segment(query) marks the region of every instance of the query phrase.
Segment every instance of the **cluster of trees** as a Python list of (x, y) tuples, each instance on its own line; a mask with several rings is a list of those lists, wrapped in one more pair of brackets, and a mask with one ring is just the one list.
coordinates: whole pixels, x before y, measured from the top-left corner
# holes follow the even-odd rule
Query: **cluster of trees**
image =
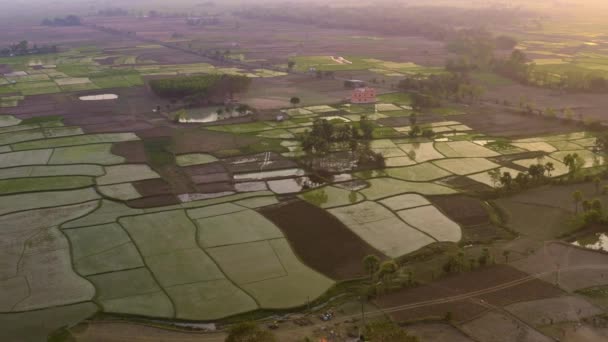
[(199, 26), (212, 25), (216, 25), (220, 24), (220, 21), (216, 16), (209, 18), (198, 17), (194, 18), (187, 18), (186, 20), (186, 24), (190, 26)]
[[(418, 125), (417, 116), (415, 113), (411, 113), (413, 114), (410, 114), (409, 118), (411, 129), (408, 133), (409, 136), (413, 138), (420, 136), (427, 138), (431, 139), (430, 138), (434, 137), (435, 134), (432, 128), (425, 128), (423, 129)], [(410, 157), (413, 160), (415, 160), (415, 156), (414, 158)], [(411, 152), (415, 153), (413, 150)]]
[(0, 56), (16, 56), (34, 54), (41, 54), (54, 53), (58, 52), (58, 47), (55, 45), (51, 45), (39, 46), (35, 44), (31, 46), (27, 40), (23, 40), (18, 43), (12, 44), (8, 47), (0, 50)]
[[(443, 265), (442, 268), (445, 273), (459, 273), (467, 271), (467, 270), (472, 271), (477, 267), (481, 267), (495, 263), (495, 259), (491, 254), (488, 248), (483, 248), (480, 255), (476, 258), (470, 258), (467, 260), (465, 260), (465, 253), (461, 250), (455, 255), (451, 255), (448, 259)], [(508, 262), (510, 251), (506, 250), (502, 252), (505, 258), (505, 262)]]
[(53, 19), (46, 18), (42, 21), (42, 25), (45, 26), (78, 26), (82, 25), (80, 17), (79, 17), (75, 15), (66, 15), (68, 16), (62, 18), (58, 17), (57, 17)]
[(413, 272), (407, 271), (404, 277), (400, 273), (400, 268), (398, 263), (394, 260), (388, 260), (382, 261), (377, 255), (372, 254), (364, 257), (362, 261), (364, 269), (369, 276), (372, 284), (368, 289), (368, 296), (375, 296), (388, 291), (405, 286), (413, 286), (417, 284), (414, 278)]
[(466, 73), (458, 72), (450, 72), (426, 77), (414, 76), (407, 77), (399, 82), (397, 86), (400, 90), (412, 93), (412, 107), (416, 110), (427, 108), (437, 107), (441, 105), (441, 99), (447, 99), (462, 102), (472, 103), (480, 99), (484, 92), (484, 88), (473, 83)]
[[(575, 215), (581, 217), (584, 224), (600, 223), (607, 224), (608, 222), (608, 218), (605, 214), (602, 201), (597, 198), (591, 199), (584, 199), (583, 193), (578, 190), (572, 193), (572, 197), (575, 207)], [(601, 179), (597, 177), (593, 179), (596, 189), (596, 196), (600, 191)], [(602, 194), (604, 195), (608, 194), (608, 187), (604, 187)], [(579, 214), (579, 207), (583, 209)]]
[(516, 187), (520, 189), (525, 189), (531, 186), (544, 183), (547, 179), (547, 177), (551, 177), (551, 173), (556, 169), (552, 162), (548, 162), (545, 164), (541, 164), (541, 163), (530, 165), (527, 172), (520, 172), (514, 177), (509, 171), (501, 173), (499, 169), (488, 171), (488, 173), (493, 183), (494, 187), (500, 186), (500, 188), (509, 191), (514, 190)]
[(158, 96), (167, 98), (182, 99), (193, 104), (197, 103), (204, 104), (223, 102), (227, 99), (232, 99), (234, 94), (246, 91), (249, 87), (251, 83), (251, 79), (247, 77), (238, 75), (202, 75), (198, 76), (188, 76), (164, 79), (159, 79), (150, 81), (150, 87)]
[(322, 158), (333, 151), (339, 151), (348, 149), (353, 160), (359, 166), (372, 166), (376, 168), (385, 168), (385, 161), (383, 155), (372, 150), (370, 146), (370, 140), (372, 139), (374, 128), (374, 124), (363, 115), (358, 124), (350, 124), (342, 122), (338, 123), (334, 123), (324, 119), (316, 119), (313, 123), (312, 127), (300, 136), (302, 146), (308, 157), (314, 158), (318, 157)]

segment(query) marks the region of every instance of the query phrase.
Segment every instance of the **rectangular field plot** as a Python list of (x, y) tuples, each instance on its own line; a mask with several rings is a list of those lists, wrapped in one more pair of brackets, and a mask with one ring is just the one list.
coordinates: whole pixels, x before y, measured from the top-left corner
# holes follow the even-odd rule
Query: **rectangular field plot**
[(451, 220), (441, 213), (438, 209), (430, 205), (421, 207), (399, 211), (398, 214), (404, 221), (416, 228), (428, 234), (438, 241), (443, 241), (458, 242), (461, 238), (461, 230), (459, 225)]
[(20, 178), (0, 180), (0, 195), (19, 193), (42, 191), (83, 188), (94, 184), (92, 177), (80, 176), (60, 176), (58, 177), (40, 177)]
[(0, 168), (5, 168), (28, 165), (46, 165), (52, 153), (52, 149), (47, 149), (43, 150), (28, 151), (18, 152), (4, 153), (0, 154)]
[(363, 201), (364, 197), (356, 191), (350, 191), (330, 186), (310, 191), (297, 196), (302, 199), (321, 208), (328, 208), (345, 205), (354, 204)]
[(30, 291), (29, 296), (13, 308), (17, 311), (32, 310), (52, 306), (63, 305), (90, 300), (95, 295), (95, 290), (92, 285), (73, 272), (67, 240), (56, 227), (43, 232), (25, 243), (30, 247), (25, 249), (19, 268), (20, 275), (26, 277)]
[(188, 210), (187, 213), (190, 218), (195, 220), (204, 218), (209, 217), (218, 216), (232, 213), (247, 210), (240, 206), (230, 203), (220, 204), (211, 206), (194, 209)]
[(237, 244), (206, 249), (208, 252), (218, 264), (228, 277), (240, 285), (274, 278), (287, 276), (287, 271), (283, 266), (272, 247), (269, 240)]
[(69, 147), (55, 148), (52, 156), (48, 164), (62, 164), (85, 163), (107, 165), (119, 164), (125, 161), (123, 157), (112, 154), (111, 152), (112, 144), (94, 144), (92, 145), (86, 145)]
[(431, 203), (424, 197), (417, 194), (407, 194), (403, 195), (392, 197), (379, 202), (386, 206), (392, 210), (400, 210), (412, 208), (421, 206), (430, 205)]
[(332, 209), (328, 210), (354, 232), (371, 245), (382, 252), (391, 257), (397, 257), (407, 254), (435, 241), (431, 238), (403, 222), (390, 211), (377, 203), (369, 201), (350, 206)]
[(198, 227), (198, 240), (201, 246), (208, 248), (218, 246), (250, 242), (284, 237), (282, 233), (275, 225), (260, 214), (252, 210), (247, 210), (229, 214), (199, 219), (195, 220)]
[(0, 127), (5, 127), (17, 125), (21, 122), (21, 120), (11, 115), (0, 115)]
[(425, 181), (431, 181), (446, 177), (452, 175), (452, 174), (438, 167), (431, 163), (425, 163), (416, 165), (398, 168), (390, 168), (385, 170), (386, 174), (391, 177), (408, 181), (414, 181), (418, 182)]
[(448, 159), (436, 161), (432, 162), (436, 165), (455, 174), (460, 175), (466, 175), (486, 171), (500, 167), (500, 165), (494, 163), (486, 159), (480, 158), (458, 158), (454, 159)]
[(416, 162), (423, 162), (431, 160), (439, 159), (443, 159), (446, 157), (438, 152), (431, 141), (426, 143), (400, 144), (397, 146), (402, 150)]
[(193, 320), (214, 320), (241, 313), (252, 311), (258, 308), (256, 302), (242, 290), (228, 280), (218, 280), (173, 286), (166, 289), (166, 290), (175, 306), (176, 313), (175, 318)]
[(143, 266), (143, 262), (137, 250), (126, 233), (120, 225), (113, 223), (112, 224), (65, 230), (64, 231), (71, 243), (72, 255), (76, 270), (81, 274), (85, 275), (115, 271), (139, 267)]
[(146, 263), (161, 285), (166, 288), (171, 286), (205, 281), (225, 279), (223, 273), (209, 256), (204, 251), (197, 247), (190, 249), (173, 251), (169, 253), (146, 257)]
[(528, 151), (556, 152), (557, 148), (546, 142), (541, 141), (539, 142), (515, 142), (510, 144), (514, 146)]
[(118, 221), (129, 233), (144, 257), (168, 253), (177, 250), (190, 249), (198, 247), (195, 240), (196, 227), (194, 225), (182, 210), (177, 210), (122, 218)]
[(275, 278), (243, 285), (244, 289), (255, 297), (263, 308), (289, 308), (303, 305), (308, 301), (316, 299), (320, 296), (332, 286), (334, 282), (330, 279), (318, 273), (302, 263), (295, 255), (286, 239), (277, 239), (269, 242), (273, 250), (287, 272), (287, 276)]
[(550, 144), (558, 150), (561, 151), (570, 151), (583, 150), (584, 146), (568, 141), (556, 141), (554, 142), (550, 142)]
[(456, 141), (452, 142), (441, 142), (435, 143), (435, 147), (437, 151), (449, 158), (476, 157), (492, 157), (500, 155), (500, 154), (496, 152), (479, 145), (473, 143), (468, 141)]
[(114, 272), (86, 277), (95, 285), (97, 291), (97, 297), (105, 312), (130, 314), (147, 316), (162, 317), (174, 317), (174, 311), (172, 303), (155, 281), (148, 269), (144, 268), (137, 268), (137, 269)]
[(55, 147), (62, 147), (104, 143), (111, 143), (118, 142), (140, 140), (134, 133), (105, 133), (103, 134), (95, 134), (47, 139), (35, 141), (18, 143), (12, 145), (13, 150), (17, 151)]
[(0, 169), (0, 179), (5, 179), (25, 177), (38, 177), (61, 176), (101, 176), (104, 172), (103, 167), (96, 165), (77, 165), (61, 166), (27, 166), (4, 169)]
[(98, 194), (91, 188), (86, 188), (86, 189), (66, 191), (43, 192), (2, 196), (0, 198), (0, 215), (17, 211), (27, 210), (39, 208), (50, 207), (80, 203), (95, 200), (100, 198)]
[(5, 133), (0, 134), (0, 145), (6, 145), (25, 141), (36, 140), (46, 138), (41, 130), (27, 130), (25, 131), (21, 131)]
[(192, 154), (179, 155), (175, 158), (178, 165), (183, 167), (188, 166), (204, 164), (211, 163), (217, 161), (218, 159), (208, 154), (198, 153)]
[(123, 201), (132, 200), (143, 197), (131, 183), (122, 183), (120, 184), (115, 184), (102, 186), (98, 186), (99, 192), (106, 196), (111, 198)]
[(374, 200), (406, 193), (419, 193), (425, 195), (443, 195), (456, 193), (457, 191), (445, 186), (432, 183), (423, 183), (403, 181), (391, 178), (377, 178), (367, 181), (370, 183), (370, 187), (360, 191), (367, 199)]
[(118, 165), (105, 167), (106, 174), (96, 179), (98, 185), (104, 185), (122, 183), (148, 179), (160, 178), (161, 177), (146, 164), (127, 164), (125, 165)]

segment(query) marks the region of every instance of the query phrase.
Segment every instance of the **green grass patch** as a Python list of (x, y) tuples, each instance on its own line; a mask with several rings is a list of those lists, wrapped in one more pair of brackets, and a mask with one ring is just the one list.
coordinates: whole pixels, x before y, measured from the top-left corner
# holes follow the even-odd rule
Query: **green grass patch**
[(65, 189), (72, 189), (83, 188), (94, 184), (93, 178), (85, 176), (60, 176), (56, 177), (37, 177), (23, 178), (0, 180), (0, 194), (2, 195), (27, 192), (56, 190)]

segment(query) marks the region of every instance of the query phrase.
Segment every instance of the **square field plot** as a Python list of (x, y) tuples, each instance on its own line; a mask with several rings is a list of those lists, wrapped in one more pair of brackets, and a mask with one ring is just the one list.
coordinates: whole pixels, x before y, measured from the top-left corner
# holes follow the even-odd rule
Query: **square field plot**
[(496, 152), (479, 145), (473, 143), (468, 141), (457, 141), (453, 142), (439, 142), (435, 144), (435, 149), (444, 155), (449, 158), (474, 157), (490, 157), (499, 156), (500, 154)]
[(269, 241), (260, 241), (206, 249), (229, 278), (233, 280), (238, 284), (245, 284), (280, 277), (287, 276), (287, 271), (282, 265)]
[(539, 142), (515, 142), (510, 144), (514, 146), (528, 151), (532, 151), (553, 152), (557, 151), (557, 148), (550, 144), (546, 142), (541, 141)]
[(431, 163), (425, 163), (416, 165), (398, 168), (390, 168), (385, 170), (386, 174), (391, 177), (408, 181), (414, 181), (418, 182), (425, 181), (431, 181), (446, 177), (452, 175), (451, 173), (438, 167)]
[(106, 174), (103, 176), (97, 178), (97, 184), (104, 185), (122, 183), (148, 179), (160, 178), (160, 176), (147, 165), (143, 164), (139, 165), (133, 164), (127, 165), (109, 166), (105, 168)]
[(70, 164), (79, 163), (108, 165), (119, 164), (125, 161), (123, 157), (112, 154), (111, 152), (112, 144), (95, 144), (89, 145), (55, 148), (52, 156), (48, 164)]
[(432, 162), (436, 165), (446, 170), (458, 175), (467, 175), (481, 172), (486, 171), (500, 167), (500, 165), (494, 163), (486, 159), (482, 158), (457, 158), (455, 159), (448, 159), (436, 161)]
[(406, 224), (398, 218), (390, 211), (377, 203), (368, 201), (359, 204), (328, 210), (354, 232), (371, 245), (382, 252), (391, 257), (398, 257), (412, 252), (428, 244), (435, 242), (435, 240)]
[(412, 182), (404, 181), (391, 178), (377, 178), (367, 181), (370, 183), (370, 187), (360, 191), (367, 199), (374, 200), (393, 196), (406, 193), (417, 193), (425, 195), (440, 195), (453, 194), (458, 192), (450, 188), (442, 185), (432, 183)]
[(146, 263), (163, 287), (206, 281), (224, 279), (225, 277), (214, 262), (204, 251), (197, 247), (191, 249), (174, 251), (169, 253), (146, 257)]
[(199, 230), (198, 237), (199, 243), (206, 248), (211, 247), (243, 243), (283, 237), (282, 233), (275, 225), (260, 214), (252, 210), (247, 210), (225, 215), (211, 217), (195, 220)]
[(426, 198), (417, 194), (407, 194), (393, 197), (380, 201), (384, 205), (393, 210), (400, 210), (429, 205), (431, 204)]
[(5, 153), (0, 154), (0, 168), (5, 168), (28, 165), (45, 165), (48, 161), (52, 154), (51, 148), (46, 150), (42, 150), (28, 151), (19, 152)]
[(118, 224), (113, 223), (111, 224), (65, 230), (64, 231), (71, 243), (73, 259), (77, 270), (84, 275), (113, 271), (144, 266), (143, 262), (135, 247), (126, 233)]
[(442, 159), (446, 157), (438, 152), (435, 148), (433, 142), (428, 142), (426, 143), (398, 144), (398, 147), (402, 150), (416, 162), (423, 162), (431, 160)]
[(187, 216), (184, 211), (178, 210), (122, 218), (118, 221), (129, 233), (144, 257), (172, 252), (175, 250), (190, 249), (198, 247), (195, 240), (195, 234), (196, 228)]
[(251, 297), (228, 280), (218, 280), (173, 286), (166, 289), (166, 290), (175, 306), (175, 316), (180, 319), (195, 320), (214, 320), (241, 313), (252, 311), (259, 307)]
[(398, 214), (404, 221), (416, 228), (428, 234), (439, 241), (459, 242), (461, 238), (461, 231), (460, 226), (441, 213), (438, 209), (433, 206), (424, 206), (416, 208), (399, 211)]

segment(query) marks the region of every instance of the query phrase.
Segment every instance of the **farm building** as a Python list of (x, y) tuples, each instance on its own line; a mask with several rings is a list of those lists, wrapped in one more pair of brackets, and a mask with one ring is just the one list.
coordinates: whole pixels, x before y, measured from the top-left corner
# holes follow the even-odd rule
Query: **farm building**
[(351, 95), (351, 103), (357, 104), (374, 103), (376, 102), (376, 90), (373, 88), (367, 87), (363, 87), (365, 88), (358, 88), (354, 89)]

